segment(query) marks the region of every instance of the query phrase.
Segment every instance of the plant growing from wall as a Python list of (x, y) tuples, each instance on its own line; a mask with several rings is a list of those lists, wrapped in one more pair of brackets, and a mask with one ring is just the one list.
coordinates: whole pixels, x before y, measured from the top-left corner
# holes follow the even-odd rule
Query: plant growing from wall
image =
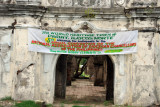
[(85, 10), (85, 18), (95, 18), (95, 13), (93, 9), (91, 8), (89, 8)]

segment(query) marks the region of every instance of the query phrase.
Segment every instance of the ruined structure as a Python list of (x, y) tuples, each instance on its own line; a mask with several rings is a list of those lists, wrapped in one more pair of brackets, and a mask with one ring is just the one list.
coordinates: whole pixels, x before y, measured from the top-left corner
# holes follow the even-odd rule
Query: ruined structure
[[(67, 65), (66, 56), (61, 55), (32, 52), (28, 51), (28, 28), (37, 28), (55, 31), (74, 32), (89, 32), (93, 33), (102, 32), (110, 32), (134, 30), (138, 30), (139, 32), (137, 53), (121, 55), (109, 55), (109, 57), (113, 63), (114, 67), (114, 105), (122, 105), (124, 104), (136, 106), (147, 106), (155, 104), (160, 104), (160, 43), (159, 45), (160, 37), (159, 33), (160, 17), (160, 0), (0, 0), (0, 98), (7, 96), (12, 96), (13, 99), (18, 100), (42, 100), (51, 103), (54, 101), (55, 92), (56, 76), (60, 77), (66, 73), (65, 68)], [(59, 86), (59, 89), (64, 89), (61, 97), (65, 97), (65, 87), (66, 79), (60, 78), (63, 85)], [(59, 65), (63, 64), (63, 70), (56, 67), (58, 61)], [(55, 71), (62, 71), (58, 73)], [(59, 63), (59, 57), (61, 59)]]

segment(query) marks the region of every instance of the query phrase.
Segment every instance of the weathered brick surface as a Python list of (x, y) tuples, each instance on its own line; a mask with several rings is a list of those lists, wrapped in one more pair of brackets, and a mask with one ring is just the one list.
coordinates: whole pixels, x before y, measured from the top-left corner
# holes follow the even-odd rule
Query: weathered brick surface
[(94, 83), (89, 81), (88, 79), (75, 79), (77, 80), (72, 82), (72, 86), (68, 86), (66, 90), (66, 100), (73, 100), (73, 101), (77, 100), (80, 101), (78, 100), (82, 101), (95, 102), (93, 101), (98, 102), (104, 102), (105, 100), (106, 93), (105, 91), (105, 87), (95, 86), (94, 87)]

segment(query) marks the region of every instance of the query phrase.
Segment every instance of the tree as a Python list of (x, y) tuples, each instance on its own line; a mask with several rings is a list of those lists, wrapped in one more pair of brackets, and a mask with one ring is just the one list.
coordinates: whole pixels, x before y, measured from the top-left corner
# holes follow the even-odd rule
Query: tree
[[(79, 78), (79, 77), (84, 71), (87, 66), (87, 59), (85, 58), (77, 58), (77, 63), (76, 74), (75, 72), (74, 78)], [(83, 65), (80, 71), (81, 72), (77, 72), (79, 71), (79, 65)]]

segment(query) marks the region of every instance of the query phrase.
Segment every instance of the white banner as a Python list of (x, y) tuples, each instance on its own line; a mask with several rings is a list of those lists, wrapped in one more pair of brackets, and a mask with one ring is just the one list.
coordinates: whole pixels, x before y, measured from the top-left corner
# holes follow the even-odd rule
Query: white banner
[(65, 54), (84, 55), (96, 55), (115, 54), (125, 54), (137, 52), (137, 44), (138, 32), (137, 30), (135, 31), (117, 32), (113, 33), (80, 33), (66, 32), (48, 31), (44, 30), (34, 29), (29, 28), (28, 31), (28, 39), (29, 51), (42, 52), (46, 53)]

